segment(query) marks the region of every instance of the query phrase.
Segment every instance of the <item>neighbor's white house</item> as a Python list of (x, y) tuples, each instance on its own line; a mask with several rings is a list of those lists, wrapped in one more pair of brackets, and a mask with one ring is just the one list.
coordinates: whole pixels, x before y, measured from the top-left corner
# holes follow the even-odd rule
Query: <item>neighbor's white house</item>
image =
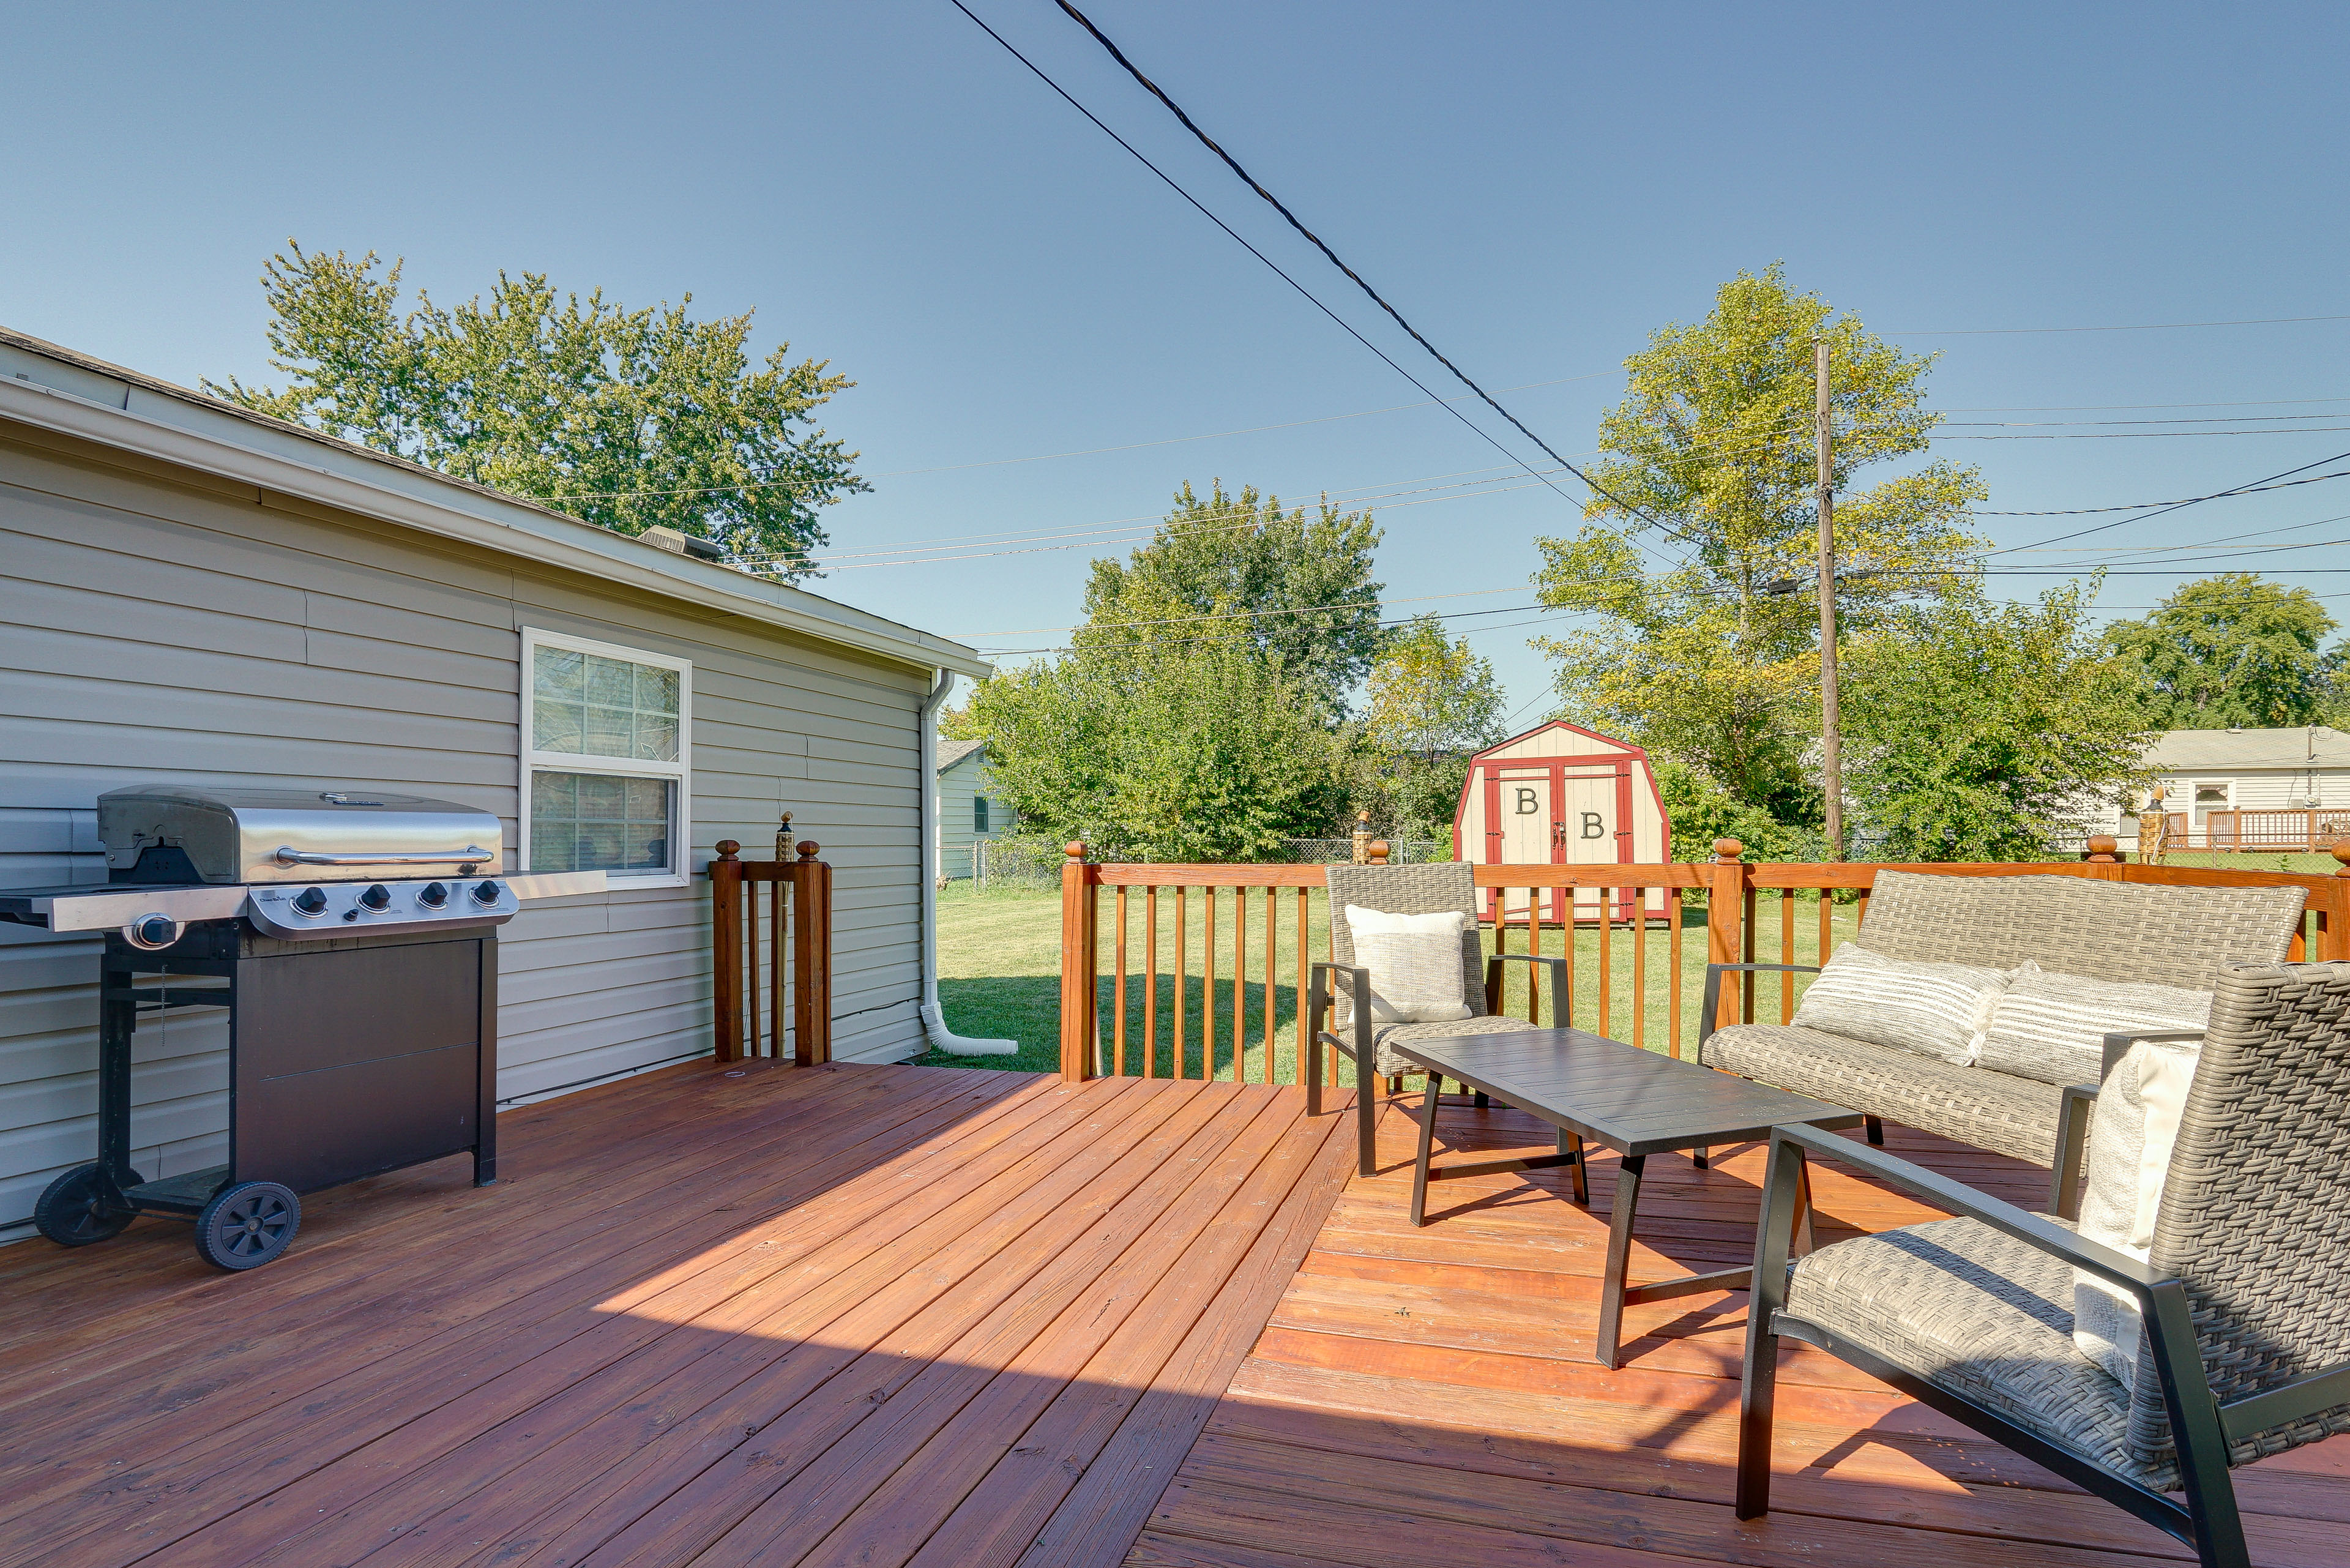
[[(2319, 812), (2318, 830), (2330, 833), (2333, 813), (2350, 814), (2350, 735), (2320, 724), (2289, 728), (2169, 731), (2152, 742), (2141, 760), (2154, 780), (2137, 804), (2150, 810), (2153, 790), (2158, 789), (2174, 839), (2183, 830), (2197, 847), (2210, 844), (2216, 827), (2222, 846), (2241, 838), (2245, 847), (2269, 847), (2266, 829), (2291, 826), (2289, 820), (2236, 814)], [(2106, 830), (2134, 840), (2137, 832), (2137, 817), (2110, 807)]]
[(977, 872), (980, 855), (976, 846), (1001, 838), (1013, 827), (1015, 816), (1010, 806), (992, 794), (983, 741), (938, 739), (937, 792), (940, 831), (935, 875), (940, 881), (972, 877)]

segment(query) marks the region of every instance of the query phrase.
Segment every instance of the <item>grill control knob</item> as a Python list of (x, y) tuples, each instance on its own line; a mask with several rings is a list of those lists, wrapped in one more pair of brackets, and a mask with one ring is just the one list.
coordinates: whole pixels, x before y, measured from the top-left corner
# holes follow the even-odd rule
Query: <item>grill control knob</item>
[(428, 909), (438, 909), (446, 903), (450, 892), (445, 884), (435, 881), (428, 884), (418, 892), (418, 904)]
[(322, 888), (315, 886), (307, 888), (292, 900), (292, 907), (306, 916), (317, 916), (326, 910), (328, 904), (328, 897)]
[(369, 886), (359, 897), (359, 903), (370, 911), (379, 912), (388, 908), (390, 901), (390, 892), (384, 886), (378, 884)]
[(500, 898), (501, 888), (495, 881), (484, 881), (476, 885), (472, 890), (472, 896), (476, 902), (485, 907), (494, 905)]

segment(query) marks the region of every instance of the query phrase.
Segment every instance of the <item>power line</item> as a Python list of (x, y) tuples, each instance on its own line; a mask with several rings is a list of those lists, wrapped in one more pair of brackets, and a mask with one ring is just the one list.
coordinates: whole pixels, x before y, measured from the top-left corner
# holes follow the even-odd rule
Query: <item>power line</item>
[[(1534, 473), (1534, 470), (1488, 432), (1415, 378), (1220, 217), (1097, 116), (959, 0), (950, 2), (1029, 70), (1201, 213), (1341, 327), (1434, 402), (1444, 408), (1481, 438)], [(1541, 483), (1556, 492), (1558, 488), (1544, 478)], [(1563, 490), (1560, 498), (1572, 502)]]
[(1316, 249), (1460, 381), (1549, 456), (1595, 492), (1626, 511), (1671, 533), (1664, 524), (1605, 489), (1553, 449), (1444, 355), (1375, 289), (1212, 139), (1162, 89), (1137, 67), (1113, 41), (1067, 0), (1057, 0), (1061, 9), (1087, 31), (1132, 78), (1172, 112), (1180, 123)]
[[(2047, 516), (2087, 514), (2120, 511), (2137, 511), (2151, 507), (2171, 508), (2212, 500), (2262, 493), (2350, 476), (2350, 469), (2334, 473), (2323, 474), (2280, 483), (2259, 483), (2178, 501), (2043, 511), (2000, 511), (1974, 510), (1968, 514), (1976, 516)], [(2018, 551), (2038, 546), (2017, 546)]]
[(1994, 556), (2012, 553), (2021, 549), (2034, 549), (2097, 533), (2126, 524), (2141, 523), (2192, 504), (2250, 492), (2329, 463), (2350, 460), (2349, 451), (2251, 482), (2236, 489), (2166, 504), (2157, 510), (2138, 516), (2119, 519), (2065, 535), (2035, 541), (2032, 545), (1991, 552)]

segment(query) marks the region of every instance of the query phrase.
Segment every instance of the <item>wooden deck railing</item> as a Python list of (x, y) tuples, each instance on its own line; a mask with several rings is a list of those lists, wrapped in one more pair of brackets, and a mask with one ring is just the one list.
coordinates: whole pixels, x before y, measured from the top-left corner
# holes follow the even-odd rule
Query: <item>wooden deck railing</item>
[(737, 841), (721, 840), (709, 867), (713, 898), (713, 989), (716, 1055), (722, 1061), (788, 1056), (800, 1066), (831, 1060), (832, 867), (816, 858), (820, 846), (811, 840), (796, 844), (797, 860), (742, 860)]
[[(1552, 889), (1551, 899), (1528, 898), (1486, 926), (1493, 950), (1547, 951), (1569, 959), (1565, 990), (1544, 1010), (1538, 975), (1512, 976), (1508, 1011), (1683, 1055), (1697, 1040), (1705, 962), (1818, 963), (1856, 931), (1880, 869), (1957, 876), (2064, 875), (2172, 886), (2303, 886), (2309, 903), (2292, 958), (2350, 958), (2350, 844), (2334, 850), (2344, 867), (2335, 877), (2129, 864), (2100, 836), (2077, 862), (1924, 865), (1747, 863), (1737, 840), (1717, 840), (1711, 862), (1654, 865), (1475, 866), (1479, 889)], [(1330, 951), (1324, 866), (1099, 864), (1072, 843), (1063, 872), (1060, 1062), (1065, 1079), (1125, 1075), (1295, 1083), (1306, 1054), (1308, 965)], [(1784, 973), (1723, 987), (1719, 1023), (1754, 1020), (1759, 1000), (1775, 1001), (1779, 1022), (1791, 1018), (1803, 981)], [(1616, 897), (1575, 899), (1581, 889), (1614, 890)], [(1701, 948), (1686, 929), (1693, 919), (1704, 925)]]
[(2350, 840), (2350, 809), (2212, 809), (2207, 812), (2199, 833), (2185, 814), (2168, 814), (2162, 843), (2164, 848), (2188, 850), (2324, 853)]

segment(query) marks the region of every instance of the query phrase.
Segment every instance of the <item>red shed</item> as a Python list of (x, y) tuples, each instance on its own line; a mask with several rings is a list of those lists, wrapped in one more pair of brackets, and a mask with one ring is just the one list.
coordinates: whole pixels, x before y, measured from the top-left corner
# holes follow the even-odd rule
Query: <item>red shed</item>
[[(1485, 864), (1658, 864), (1670, 857), (1670, 829), (1648, 757), (1644, 749), (1562, 721), (1551, 722), (1472, 755), (1456, 814), (1453, 853), (1460, 858)], [(1488, 894), (1488, 919), (1495, 918), (1497, 897), (1510, 919), (1526, 919), (1531, 896), (1523, 890)], [(1602, 894), (1587, 889), (1575, 898), (1575, 916), (1589, 922), (1600, 919)], [(1618, 893), (1612, 918), (1627, 920), (1634, 912), (1633, 894)], [(1555, 893), (1545, 900), (1542, 919), (1555, 922), (1565, 918)], [(1658, 889), (1648, 897), (1648, 913), (1662, 916), (1665, 895)]]

